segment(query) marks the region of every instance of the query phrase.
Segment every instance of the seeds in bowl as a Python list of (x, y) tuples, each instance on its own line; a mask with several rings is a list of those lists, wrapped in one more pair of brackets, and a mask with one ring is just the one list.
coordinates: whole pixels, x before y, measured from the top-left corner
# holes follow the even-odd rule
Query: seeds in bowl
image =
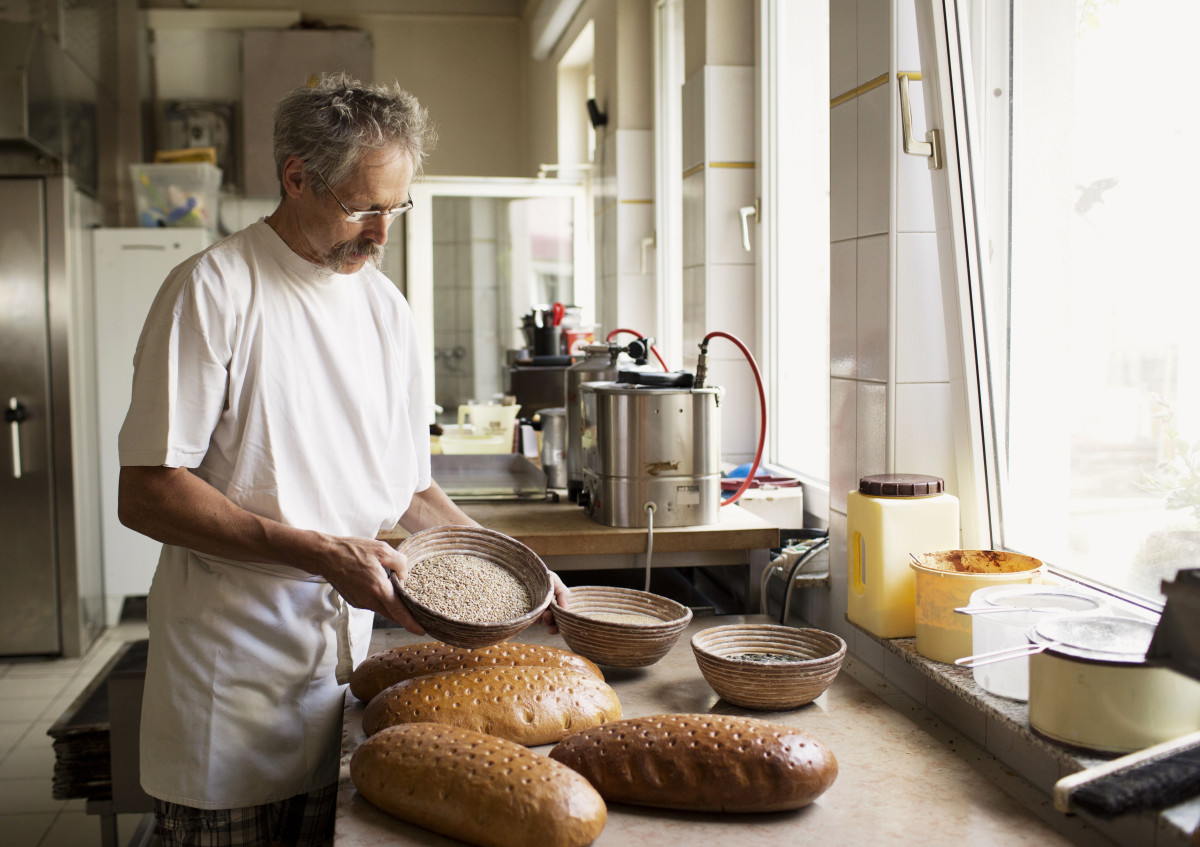
[(749, 652), (729, 656), (728, 658), (738, 661), (761, 663), (782, 663), (797, 662), (802, 660), (800, 657), (789, 654), (766, 652)]
[(661, 619), (646, 614), (636, 613), (601, 612), (583, 612), (582, 615), (590, 619), (607, 622), (637, 624), (655, 624), (664, 623)]
[(413, 599), (429, 609), (456, 621), (471, 623), (491, 623), (515, 619), (531, 611), (532, 604), (525, 586), (509, 570), (482, 558), (466, 554), (444, 554), (414, 562), (404, 583), (404, 589)]

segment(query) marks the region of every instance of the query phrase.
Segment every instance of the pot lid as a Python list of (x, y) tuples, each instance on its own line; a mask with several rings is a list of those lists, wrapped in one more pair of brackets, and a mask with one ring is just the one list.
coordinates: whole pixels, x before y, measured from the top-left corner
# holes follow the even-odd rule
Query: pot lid
[(1085, 615), (1067, 614), (1045, 618), (1029, 629), (1027, 635), (1031, 641), (1046, 646), (1047, 651), (1071, 657), (1094, 661), (1127, 664), (1143, 664), (1156, 626), (1152, 623), (1139, 619), (1110, 615)]

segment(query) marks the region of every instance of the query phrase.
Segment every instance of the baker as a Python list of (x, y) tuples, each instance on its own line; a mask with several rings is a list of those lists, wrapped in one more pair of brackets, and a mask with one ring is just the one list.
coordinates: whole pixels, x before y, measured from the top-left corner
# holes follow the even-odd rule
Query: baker
[[(141, 783), (154, 800), (160, 838), (166, 844), (323, 844), (332, 840), (344, 689), (352, 667), (366, 658), (375, 612), (419, 634), (423, 632), (391, 588), (387, 571), (406, 576), (405, 558), (375, 536), (398, 523), (410, 532), (445, 524), (475, 525), (431, 479), (428, 428), (431, 399), (424, 388), (416, 324), (403, 295), (377, 268), (392, 221), (413, 206), (408, 191), (435, 139), (426, 111), (397, 86), (367, 86), (338, 74), (284, 96), (275, 115), (274, 160), (282, 194), (275, 212), (174, 268), (152, 306), (136, 349), (132, 401), (120, 435), (120, 521), (164, 544), (148, 598), (149, 650), (141, 728)], [(558, 601), (567, 603), (567, 590), (554, 578)]]

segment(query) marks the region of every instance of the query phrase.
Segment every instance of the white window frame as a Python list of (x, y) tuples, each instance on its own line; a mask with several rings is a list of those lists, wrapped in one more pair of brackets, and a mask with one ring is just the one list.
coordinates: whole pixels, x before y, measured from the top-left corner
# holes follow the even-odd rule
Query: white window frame
[[(788, 467), (805, 482), (807, 511), (824, 518), (829, 492), (829, 254), (830, 250), (829, 195), (829, 9), (827, 0), (760, 0), (757, 21), (758, 45), (758, 192), (759, 201), (758, 266), (761, 307), (757, 323), (765, 362), (761, 363), (768, 394), (768, 441), (764, 458), (777, 466), (788, 466), (782, 445), (806, 424), (825, 433), (823, 438), (810, 436), (825, 446), (824, 467)], [(796, 368), (783, 367), (784, 362), (814, 363), (815, 375), (802, 373), (798, 385)]]

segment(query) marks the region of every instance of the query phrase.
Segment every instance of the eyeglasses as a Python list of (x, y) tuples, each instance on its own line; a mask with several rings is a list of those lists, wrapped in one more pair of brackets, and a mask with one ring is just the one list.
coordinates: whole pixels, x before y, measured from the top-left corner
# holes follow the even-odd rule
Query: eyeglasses
[(371, 221), (380, 216), (384, 216), (389, 223), (397, 217), (412, 209), (414, 204), (411, 199), (401, 205), (384, 211), (376, 210), (368, 210), (352, 211), (339, 199), (334, 191), (322, 174), (314, 169), (314, 173), (318, 176), (330, 194), (346, 214), (345, 221), (353, 223), (363, 223)]

